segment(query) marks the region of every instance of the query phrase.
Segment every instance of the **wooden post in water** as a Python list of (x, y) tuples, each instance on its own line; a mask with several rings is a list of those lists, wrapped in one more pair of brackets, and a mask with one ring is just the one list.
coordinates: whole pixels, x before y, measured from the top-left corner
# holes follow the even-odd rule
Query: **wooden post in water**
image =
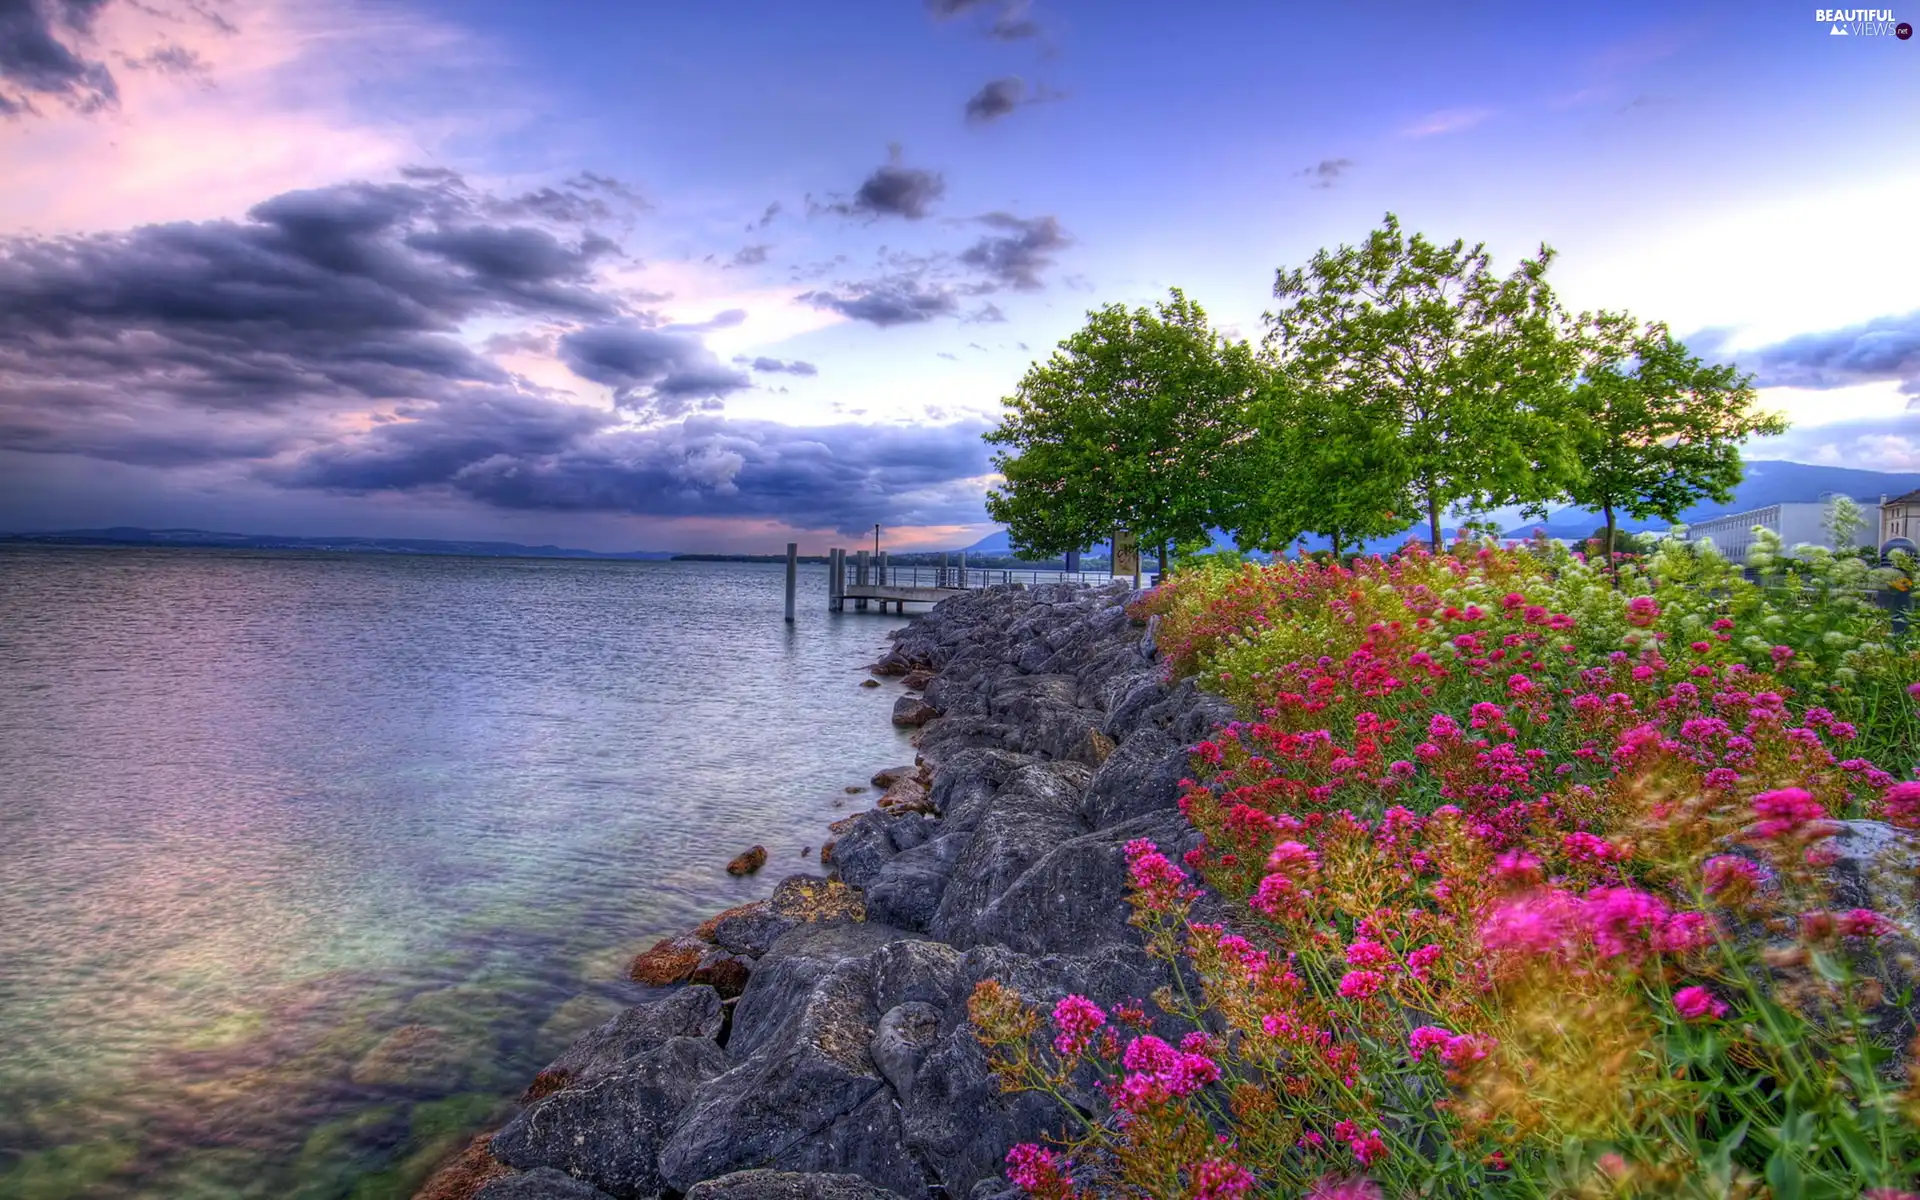
[(947, 552), (942, 552), (939, 565), (939, 571), (936, 581), (936, 586), (943, 587), (949, 586), (948, 582), (949, 564), (949, 556)]
[(829, 589), (828, 588), (829, 611), (839, 611), (839, 597), (841, 589), (839, 567), (839, 549), (830, 547), (828, 553)]
[(790, 624), (795, 621), (795, 608), (797, 585), (797, 543), (787, 543), (785, 587), (785, 622)]
[(877, 577), (875, 582), (882, 587), (888, 583), (888, 558), (889, 552), (879, 551), (877, 557)]
[[(856, 584), (863, 587), (870, 583), (870, 568), (869, 551), (862, 549), (857, 552), (855, 579)], [(860, 611), (866, 611), (868, 604), (867, 598), (861, 597), (855, 600), (856, 609)]]
[(958, 588), (967, 588), (967, 552), (963, 550), (958, 553)]

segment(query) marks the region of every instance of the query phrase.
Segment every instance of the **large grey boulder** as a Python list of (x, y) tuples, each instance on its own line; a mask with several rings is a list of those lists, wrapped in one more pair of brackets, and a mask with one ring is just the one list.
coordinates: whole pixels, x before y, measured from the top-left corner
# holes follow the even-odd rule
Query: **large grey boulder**
[(762, 961), (739, 1004), (729, 1045), (737, 1065), (700, 1086), (659, 1155), (660, 1171), (669, 1186), (684, 1191), (699, 1182), (736, 1171), (763, 1168), (788, 1171), (852, 1173), (911, 1198), (927, 1194), (924, 1174), (907, 1146), (893, 1092), (869, 1052), (878, 1013), (875, 1001), (877, 952), (904, 935), (867, 923), (799, 927), (782, 938)]
[(911, 1098), (913, 1077), (938, 1036), (941, 1020), (941, 1010), (926, 1002), (912, 1001), (891, 1008), (882, 1014), (870, 1045), (870, 1053), (879, 1071), (903, 1101)]
[(870, 919), (905, 930), (922, 933), (931, 929), (955, 866), (967, 839), (960, 836), (942, 836), (905, 851), (884, 862), (869, 878), (864, 895)]
[(975, 926), (985, 910), (1029, 867), (1056, 846), (1089, 831), (1079, 814), (1080, 800), (1092, 773), (1078, 764), (1042, 762), (1020, 769), (996, 792), (954, 864), (929, 930), (937, 939), (964, 949), (981, 940)]
[(547, 1167), (540, 1168), (491, 1180), (474, 1194), (474, 1200), (608, 1200), (608, 1194), (563, 1172)]
[(657, 1001), (630, 1007), (578, 1039), (541, 1074), (550, 1084), (577, 1085), (622, 1071), (675, 1038), (715, 1039), (723, 1025), (723, 1009), (720, 996), (709, 986), (687, 986)]
[(727, 1070), (726, 1054), (715, 1042), (704, 1038), (676, 1037), (630, 1061), (618, 1071), (563, 1088), (533, 1103), (491, 1139), (491, 1153), (500, 1161), (525, 1171), (548, 1166), (586, 1182), (620, 1200), (655, 1196), (667, 1186), (658, 1159), (660, 1147), (701, 1084)]
[(1126, 738), (1095, 772), (1085, 798), (1085, 815), (1096, 830), (1151, 814), (1175, 810), (1180, 794), (1180, 781), (1193, 775), (1188, 745), (1159, 729), (1145, 728)]
[(897, 1193), (874, 1186), (857, 1175), (806, 1173), (754, 1170), (734, 1173), (697, 1184), (686, 1193), (686, 1200), (900, 1200)]

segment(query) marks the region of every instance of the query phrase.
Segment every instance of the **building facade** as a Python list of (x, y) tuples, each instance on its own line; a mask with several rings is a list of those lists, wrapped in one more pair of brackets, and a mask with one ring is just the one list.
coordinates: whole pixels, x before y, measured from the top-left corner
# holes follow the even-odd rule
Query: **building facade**
[[(1716, 550), (1729, 560), (1744, 564), (1752, 547), (1755, 526), (1772, 530), (1789, 550), (1796, 545), (1817, 545), (1832, 548), (1832, 540), (1824, 526), (1829, 505), (1824, 502), (1792, 502), (1777, 504), (1702, 520), (1687, 527), (1686, 541), (1711, 541)], [(1856, 544), (1865, 545), (1877, 529), (1883, 531), (1879, 541), (1885, 541), (1883, 509), (1877, 502), (1857, 502), (1865, 520), (1856, 533)], [(1920, 532), (1920, 491), (1913, 494), (1913, 529)]]
[(1879, 508), (1880, 518), (1878, 523), (1879, 535), (1876, 545), (1883, 546), (1892, 539), (1902, 538), (1920, 545), (1920, 491), (1913, 491), (1890, 500), (1883, 496)]

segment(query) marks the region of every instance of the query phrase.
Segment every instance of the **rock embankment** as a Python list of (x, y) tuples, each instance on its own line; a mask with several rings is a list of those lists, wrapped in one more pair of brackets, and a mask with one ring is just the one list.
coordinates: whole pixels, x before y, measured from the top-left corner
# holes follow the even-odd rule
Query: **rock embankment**
[(833, 878), (790, 877), (771, 900), (733, 910), (635, 960), (637, 979), (684, 984), (661, 1000), (633, 1008), (581, 1040), (536, 1079), (523, 1110), (491, 1140), (490, 1157), (513, 1173), (489, 1179), (475, 1194), (486, 1200), (592, 1197), (848, 1198), (1001, 1197), (1006, 1150), (1067, 1126), (1075, 1118), (1045, 1096), (1001, 1094), (967, 1022), (966, 1002), (977, 983), (994, 978), (1041, 1002), (1075, 991), (1110, 999), (1147, 996), (1167, 981), (1165, 967), (1145, 955), (1125, 901), (1124, 844), (1144, 836), (1177, 853), (1198, 841), (1175, 807), (1190, 745), (1233, 714), (1219, 698), (1160, 683), (1150, 637), (1126, 617), (1124, 588), (991, 589), (948, 600), (904, 630), (876, 673), (907, 678), (921, 697), (904, 696), (894, 719), (917, 727), (918, 763), (875, 775), (880, 804), (835, 825), (836, 840), (821, 852)]

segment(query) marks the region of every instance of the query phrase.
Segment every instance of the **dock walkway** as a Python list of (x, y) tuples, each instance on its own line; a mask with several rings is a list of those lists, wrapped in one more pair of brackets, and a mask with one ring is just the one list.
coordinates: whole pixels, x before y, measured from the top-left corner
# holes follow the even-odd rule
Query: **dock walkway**
[(890, 603), (898, 613), (904, 614), (908, 603), (932, 604), (970, 590), (1003, 585), (1035, 586), (1048, 583), (1069, 582), (1104, 584), (1112, 578), (1108, 573), (1016, 568), (968, 568), (962, 553), (957, 564), (936, 566), (904, 566), (888, 564), (886, 552), (873, 557), (865, 550), (853, 553), (838, 548), (829, 551), (829, 608), (843, 613), (851, 600), (854, 610), (864, 611), (876, 603), (883, 613)]

